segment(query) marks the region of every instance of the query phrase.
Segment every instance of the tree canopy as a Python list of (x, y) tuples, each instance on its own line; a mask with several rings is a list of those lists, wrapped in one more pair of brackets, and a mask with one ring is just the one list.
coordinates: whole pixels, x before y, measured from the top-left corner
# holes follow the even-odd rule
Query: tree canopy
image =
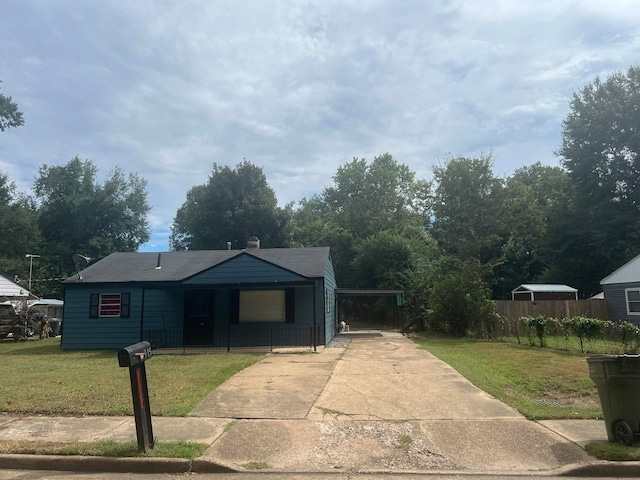
[(604, 272), (611, 272), (638, 253), (637, 247), (640, 238), (640, 67), (630, 67), (627, 72), (616, 72), (603, 81), (597, 78), (574, 94), (570, 103), (570, 111), (563, 123), (562, 145), (558, 152), (575, 191), (573, 216), (565, 227), (570, 230), (564, 240), (565, 249), (576, 264), (575, 268), (581, 272), (581, 278), (576, 278), (576, 287), (582, 290), (595, 291)]
[(231, 241), (234, 248), (242, 248), (250, 237), (258, 236), (263, 247), (281, 247), (288, 246), (288, 233), (291, 214), (290, 207), (279, 208), (274, 191), (268, 184), (262, 168), (245, 161), (238, 164), (234, 169), (214, 163), (212, 173), (205, 184), (192, 187), (187, 193), (187, 199), (178, 210), (173, 222), (171, 238), (173, 248), (177, 250), (194, 249), (223, 249)]
[[(428, 217), (428, 182), (415, 178), (415, 173), (407, 166), (396, 161), (391, 154), (387, 153), (375, 157), (370, 163), (363, 158), (356, 158), (339, 167), (333, 178), (333, 184), (325, 188), (322, 194), (308, 199), (303, 199), (294, 214), (293, 240), (296, 245), (307, 246), (330, 245), (335, 262), (336, 276), (340, 284), (356, 287), (369, 286), (373, 284), (400, 287), (401, 272), (408, 264), (407, 239), (418, 237), (424, 239), (424, 230)], [(380, 266), (373, 264), (381, 259), (367, 250), (386, 251), (390, 259), (384, 265), (392, 265), (391, 258), (398, 258), (399, 262), (394, 264), (393, 271), (382, 276)], [(362, 272), (378, 272), (374, 279)], [(392, 251), (391, 245), (397, 246), (398, 251)], [(395, 278), (395, 283), (389, 280)]]
[(134, 173), (125, 174), (121, 168), (117, 167), (111, 171), (103, 183), (96, 181), (97, 167), (93, 162), (75, 157), (64, 166), (41, 165), (33, 190), (38, 203), (38, 223), (43, 239), (42, 251), (52, 260), (56, 257), (62, 272), (73, 272), (74, 267), (71, 257), (74, 253), (84, 254), (94, 259), (100, 259), (116, 251), (134, 251), (151, 236), (147, 217), (150, 207), (147, 200), (146, 181)]
[(477, 158), (451, 158), (434, 168), (433, 213), (434, 217), (431, 233), (445, 252), (463, 260), (473, 258), (484, 264), (499, 262), (501, 242), (505, 234), (504, 215), (504, 183), (502, 179), (495, 177), (492, 169), (493, 161), (490, 155), (484, 155)]
[(26, 273), (25, 254), (31, 252), (37, 251), (41, 239), (37, 223), (37, 213), (34, 203), (25, 195), (16, 193), (15, 183), (10, 181), (7, 175), (0, 173), (0, 233), (0, 272), (5, 272), (11, 279), (15, 275), (22, 276)]
[(23, 113), (18, 109), (18, 105), (12, 99), (12, 97), (0, 93), (0, 131), (4, 131), (9, 128), (12, 128), (24, 125)]

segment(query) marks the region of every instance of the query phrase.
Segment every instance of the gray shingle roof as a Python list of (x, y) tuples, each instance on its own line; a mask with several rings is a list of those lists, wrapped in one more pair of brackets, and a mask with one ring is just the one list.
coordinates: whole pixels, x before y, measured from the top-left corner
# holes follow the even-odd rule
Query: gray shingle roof
[[(62, 283), (108, 283), (131, 282), (179, 282), (240, 255), (250, 255), (308, 278), (319, 278), (324, 277), (329, 259), (329, 247), (314, 247), (310, 248), (287, 248), (236, 250), (216, 250), (157, 252), (122, 252), (114, 253), (80, 271), (81, 280), (76, 274), (70, 277)], [(156, 268), (159, 260), (161, 268)]]

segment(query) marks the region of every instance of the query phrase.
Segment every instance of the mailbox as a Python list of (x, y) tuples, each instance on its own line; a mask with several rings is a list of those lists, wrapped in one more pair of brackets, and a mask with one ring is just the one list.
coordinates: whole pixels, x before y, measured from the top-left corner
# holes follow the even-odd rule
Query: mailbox
[(151, 345), (148, 341), (143, 341), (120, 349), (117, 354), (120, 367), (129, 367), (129, 371), (138, 445), (139, 450), (143, 452), (149, 448), (153, 449), (154, 445), (154, 441), (151, 418), (151, 410), (149, 404), (148, 388), (146, 374), (145, 361), (152, 357)]
[(147, 341), (143, 341), (118, 350), (118, 359), (120, 367), (131, 367), (144, 362), (152, 356), (151, 344)]

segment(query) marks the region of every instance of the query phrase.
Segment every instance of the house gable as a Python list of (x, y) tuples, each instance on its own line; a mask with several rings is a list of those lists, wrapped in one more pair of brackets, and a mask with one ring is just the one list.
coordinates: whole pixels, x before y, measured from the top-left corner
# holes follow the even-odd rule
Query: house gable
[(629, 283), (640, 283), (640, 254), (634, 258), (600, 281), (600, 285), (624, 284)]
[(269, 283), (294, 282), (308, 281), (308, 278), (293, 272), (287, 269), (246, 253), (242, 253), (228, 260), (186, 279), (182, 284), (187, 285), (261, 284)]

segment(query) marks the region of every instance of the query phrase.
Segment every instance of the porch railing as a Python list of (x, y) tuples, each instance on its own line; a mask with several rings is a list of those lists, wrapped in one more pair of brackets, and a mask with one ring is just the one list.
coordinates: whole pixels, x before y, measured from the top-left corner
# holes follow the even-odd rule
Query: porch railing
[(278, 348), (297, 347), (308, 347), (312, 349), (325, 343), (324, 333), (320, 327), (305, 326), (269, 327), (251, 327), (231, 325), (225, 331), (168, 329), (151, 329), (143, 331), (143, 340), (149, 341), (153, 349), (178, 349), (183, 350), (206, 349), (222, 349), (228, 351), (242, 349), (266, 349), (273, 350)]

